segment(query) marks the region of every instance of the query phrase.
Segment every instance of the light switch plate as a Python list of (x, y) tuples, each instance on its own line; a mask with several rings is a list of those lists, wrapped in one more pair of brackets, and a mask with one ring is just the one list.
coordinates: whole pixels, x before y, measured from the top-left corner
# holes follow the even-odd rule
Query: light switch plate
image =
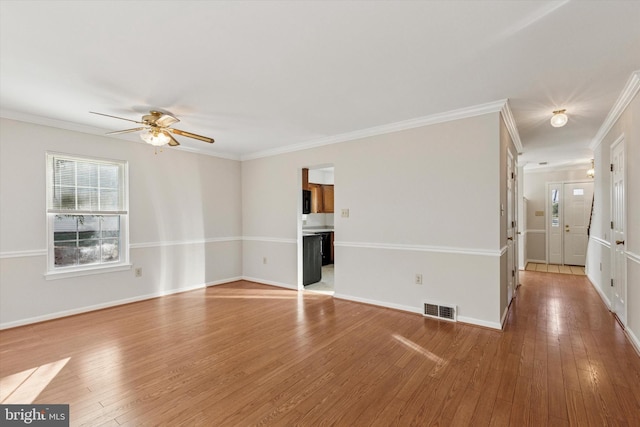
[(344, 218), (349, 218), (349, 209), (341, 209), (341, 217)]

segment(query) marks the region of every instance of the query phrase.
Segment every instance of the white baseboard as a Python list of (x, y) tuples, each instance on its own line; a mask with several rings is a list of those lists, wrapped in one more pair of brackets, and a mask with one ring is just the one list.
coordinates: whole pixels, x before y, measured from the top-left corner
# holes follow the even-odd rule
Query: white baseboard
[(279, 282), (278, 282), (245, 276), (243, 276), (239, 279), (257, 283), (262, 284), (280, 287), (288, 289), (297, 290), (298, 290), (297, 286), (285, 283)]
[(527, 260), (525, 264), (530, 262), (533, 263), (546, 264), (546, 260), (527, 259)]
[(505, 322), (509, 311), (510, 305), (506, 307), (501, 317), (501, 329), (505, 328), (504, 327)]
[[(357, 302), (388, 308), (414, 313), (418, 314), (422, 314), (420, 307), (415, 307), (375, 300), (337, 293), (334, 294), (334, 298)], [(495, 322), (490, 322), (473, 318), (462, 316), (457, 316), (457, 322), (463, 323), (495, 329), (501, 330), (501, 325)]]
[(600, 287), (595, 284), (596, 281), (591, 275), (587, 274), (587, 277), (589, 281), (593, 287), (597, 292), (601, 298), (605, 305), (609, 311), (611, 309), (612, 305), (609, 299)]
[(70, 316), (103, 309), (160, 297), (179, 293), (186, 292), (231, 282), (241, 280), (241, 277), (236, 277), (187, 287), (169, 290), (160, 291), (149, 294), (107, 302), (79, 308), (61, 311), (44, 315), (8, 322), (0, 323), (0, 330), (12, 328)]
[(639, 356), (640, 356), (640, 341), (637, 336), (633, 333), (633, 331), (626, 327), (625, 332), (630, 341), (634, 347)]
[(422, 313), (419, 307), (415, 307), (402, 305), (364, 298), (348, 295), (335, 293), (334, 298), (357, 302), (373, 305), (409, 312), (413, 313), (422, 314)]

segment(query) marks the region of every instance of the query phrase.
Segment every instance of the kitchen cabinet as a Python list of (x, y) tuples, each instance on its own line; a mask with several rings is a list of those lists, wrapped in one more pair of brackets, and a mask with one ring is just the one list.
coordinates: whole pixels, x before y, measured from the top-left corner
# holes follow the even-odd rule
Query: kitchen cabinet
[(309, 213), (334, 213), (334, 185), (314, 183), (309, 183), (309, 170), (306, 168), (302, 168), (302, 189), (307, 190), (311, 192), (311, 208)]
[(311, 213), (334, 213), (334, 185), (326, 185), (310, 183), (308, 185), (311, 195)]
[(323, 199), (323, 213), (334, 213), (334, 185), (322, 185)]
[(308, 186), (311, 193), (311, 213), (324, 213), (323, 197), (323, 193), (322, 184), (317, 184), (309, 183)]

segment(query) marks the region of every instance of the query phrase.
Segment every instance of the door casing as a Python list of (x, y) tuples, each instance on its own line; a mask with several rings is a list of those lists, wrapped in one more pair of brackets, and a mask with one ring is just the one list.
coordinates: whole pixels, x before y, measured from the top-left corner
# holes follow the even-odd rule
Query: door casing
[(620, 136), (612, 145), (610, 149), (610, 157), (613, 167), (611, 173), (611, 258), (611, 277), (612, 283), (611, 308), (622, 324), (626, 326), (627, 315), (626, 310), (627, 289), (626, 282), (626, 243), (617, 243), (626, 241), (626, 173), (624, 136)]

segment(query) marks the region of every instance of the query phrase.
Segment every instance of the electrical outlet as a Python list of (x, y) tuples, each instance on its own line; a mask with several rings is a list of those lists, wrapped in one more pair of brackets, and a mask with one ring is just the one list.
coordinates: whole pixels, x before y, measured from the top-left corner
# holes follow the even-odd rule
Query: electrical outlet
[(341, 217), (344, 218), (349, 218), (349, 209), (341, 209)]
[(418, 285), (422, 285), (423, 281), (422, 274), (417, 273), (415, 276), (415, 284)]
[(136, 268), (135, 269), (134, 274), (135, 272), (135, 277), (142, 277), (142, 268), (140, 267)]
[(267, 264), (267, 257), (263, 257), (263, 264)]

